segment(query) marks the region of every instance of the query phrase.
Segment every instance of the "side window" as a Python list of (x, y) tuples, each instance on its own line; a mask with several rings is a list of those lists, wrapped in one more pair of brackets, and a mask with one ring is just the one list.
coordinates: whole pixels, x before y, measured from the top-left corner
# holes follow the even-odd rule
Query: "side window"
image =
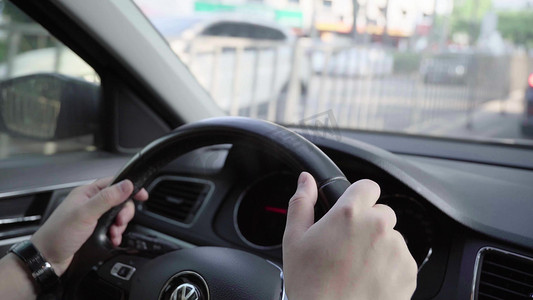
[(73, 52), (55, 38), (45, 29), (26, 15), (9, 1), (1, 1), (0, 7), (0, 161), (22, 155), (50, 155), (62, 152), (95, 150), (97, 145), (98, 109), (100, 98), (100, 79), (93, 69)]

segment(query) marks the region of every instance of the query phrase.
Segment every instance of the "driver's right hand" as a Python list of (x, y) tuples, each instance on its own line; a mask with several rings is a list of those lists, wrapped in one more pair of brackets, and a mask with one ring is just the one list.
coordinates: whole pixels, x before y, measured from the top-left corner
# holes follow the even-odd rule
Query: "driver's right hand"
[(380, 186), (371, 180), (360, 180), (351, 185), (327, 214), (314, 224), (314, 208), (317, 198), (317, 186), (313, 177), (304, 171), (299, 177), (297, 191), (290, 200), (286, 227), (283, 242), (283, 255), (286, 289), (289, 300), (338, 299), (376, 300), (381, 299), (410, 299), (416, 287), (417, 265), (410, 253), (401, 234), (394, 229), (396, 222), (396, 215), (390, 207), (376, 203), (380, 195)]

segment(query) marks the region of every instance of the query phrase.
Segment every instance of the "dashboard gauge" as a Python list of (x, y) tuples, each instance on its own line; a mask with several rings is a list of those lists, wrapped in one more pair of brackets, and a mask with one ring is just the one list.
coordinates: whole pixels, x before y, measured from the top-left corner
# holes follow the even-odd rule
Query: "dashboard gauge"
[(405, 240), (410, 251), (420, 270), (426, 262), (430, 259), (433, 249), (432, 249), (435, 233), (435, 226), (430, 215), (428, 210), (413, 198), (403, 195), (385, 195), (378, 202), (389, 206), (395, 211), (397, 218), (397, 222), (395, 229), (401, 233)]
[(255, 248), (266, 249), (280, 247), (285, 227), (287, 214), (288, 202), (296, 190), (297, 177), (288, 173), (273, 173), (262, 178), (256, 181), (243, 192), (240, 197), (235, 208), (234, 217), (234, 221), (237, 233), (245, 243)]

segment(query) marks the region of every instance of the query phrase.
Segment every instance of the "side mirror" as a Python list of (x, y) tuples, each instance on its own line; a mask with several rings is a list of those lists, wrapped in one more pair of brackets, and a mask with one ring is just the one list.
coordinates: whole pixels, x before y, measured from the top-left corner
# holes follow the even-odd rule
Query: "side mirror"
[(15, 136), (48, 141), (71, 138), (95, 133), (97, 128), (98, 109), (100, 89), (98, 85), (67, 76), (53, 73), (44, 73), (20, 77), (0, 82), (0, 131)]

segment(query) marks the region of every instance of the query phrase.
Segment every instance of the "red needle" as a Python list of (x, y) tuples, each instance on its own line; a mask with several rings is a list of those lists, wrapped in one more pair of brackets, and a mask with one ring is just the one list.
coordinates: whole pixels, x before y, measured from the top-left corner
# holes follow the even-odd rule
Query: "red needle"
[(287, 209), (275, 207), (270, 206), (266, 206), (263, 208), (267, 211), (280, 214), (287, 214)]

